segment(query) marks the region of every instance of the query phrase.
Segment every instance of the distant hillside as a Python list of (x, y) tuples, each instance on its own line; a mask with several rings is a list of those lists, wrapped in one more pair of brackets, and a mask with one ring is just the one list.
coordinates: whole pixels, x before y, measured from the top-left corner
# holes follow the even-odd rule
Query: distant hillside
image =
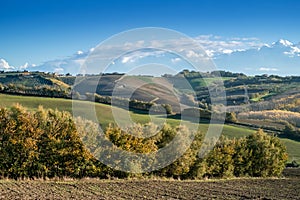
[(54, 74), (45, 73), (41, 72), (30, 72), (25, 71), (21, 72), (4, 72), (0, 73), (0, 92), (4, 93), (37, 96), (58, 97), (61, 98), (70, 98), (71, 86), (58, 79), (58, 77)]
[[(202, 106), (211, 104), (208, 90), (208, 86), (218, 87), (220, 84), (224, 84), (226, 92), (226, 102), (228, 106), (238, 106), (251, 103), (266, 102), (273, 99), (284, 98), (293, 92), (299, 91), (300, 87), (300, 77), (293, 76), (287, 77), (282, 77), (273, 75), (247, 76), (243, 74), (220, 71), (212, 72), (208, 73), (192, 72), (185, 70), (175, 75), (165, 75), (161, 77), (143, 76), (144, 75), (134, 76), (125, 76), (119, 73), (96, 75), (89, 75), (78, 77), (75, 85), (76, 76), (59, 76), (51, 73), (35, 72), (4, 72), (0, 73), (1, 92), (19, 92), (32, 90), (36, 90), (41, 88), (56, 91), (62, 91), (69, 92), (69, 97), (71, 94), (71, 87), (74, 86), (74, 92), (78, 92), (81, 96), (87, 93), (95, 93), (105, 96), (113, 96), (111, 95), (127, 98), (130, 93), (130, 99), (133, 99), (148, 102), (155, 102), (161, 104), (170, 104), (178, 108), (178, 98), (182, 104), (190, 105), (199, 103)], [(219, 83), (218, 75), (221, 75), (223, 83)], [(195, 91), (196, 98), (191, 97)]]
[[(300, 127), (294, 118), (284, 119), (276, 117), (265, 119), (263, 111), (267, 111), (286, 110), (294, 113), (295, 117), (299, 112), (299, 105), (300, 77), (296, 76), (283, 77), (272, 75), (267, 75), (247, 76), (241, 73), (234, 73), (222, 71), (206, 72), (206, 73), (185, 70), (175, 75), (166, 74), (160, 77), (147, 76), (141, 75), (132, 76), (116, 73), (96, 75), (75, 76), (67, 75), (64, 76), (51, 73), (35, 72), (4, 72), (0, 73), (0, 92), (4, 93), (37, 96), (43, 96), (65, 98), (73, 98), (92, 100), (96, 98), (98, 102), (109, 104), (113, 101), (111, 97), (122, 99), (120, 106), (125, 105), (126, 101), (130, 101), (129, 105), (136, 109), (148, 110), (155, 105), (169, 106), (170, 112), (179, 113), (183, 109), (194, 107), (199, 107), (205, 110), (211, 110), (211, 101), (208, 87), (216, 88), (224, 86), (226, 93), (226, 107), (228, 112), (235, 112), (240, 123), (258, 127), (268, 127), (272, 130), (282, 132), (288, 126), (293, 126), (292, 130), (297, 132)], [(261, 115), (260, 120), (250, 119), (245, 119), (246, 113), (250, 111), (256, 111), (255, 116)], [(220, 83), (219, 75), (223, 78)]]

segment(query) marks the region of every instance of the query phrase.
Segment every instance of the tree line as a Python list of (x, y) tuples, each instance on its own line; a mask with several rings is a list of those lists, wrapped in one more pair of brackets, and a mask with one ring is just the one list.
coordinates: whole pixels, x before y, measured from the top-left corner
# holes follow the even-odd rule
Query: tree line
[[(99, 132), (97, 123), (80, 118), (73, 118), (70, 113), (40, 107), (35, 111), (29, 111), (19, 105), (9, 108), (0, 108), (0, 178), (24, 178), (71, 177), (77, 178), (90, 177), (108, 178), (113, 177), (124, 178), (130, 176), (137, 176), (133, 173), (120, 171), (106, 166), (96, 159), (95, 155), (100, 152), (109, 157), (111, 154), (105, 142), (98, 142)], [(142, 174), (139, 176), (151, 176), (170, 177), (186, 179), (195, 179), (207, 177), (235, 177), (252, 176), (257, 177), (280, 176), (287, 160), (286, 148), (278, 138), (266, 134), (260, 129), (258, 132), (240, 139), (229, 139), (222, 136), (213, 149), (204, 157), (199, 157), (198, 152), (200, 148), (208, 144), (203, 142), (204, 134), (199, 131), (195, 133), (195, 138), (184, 154), (171, 164), (158, 170)], [(184, 135), (189, 135), (190, 129), (180, 126), (172, 127), (166, 123), (161, 129), (152, 124), (137, 124), (124, 130), (114, 125), (109, 125), (104, 131), (104, 140), (113, 143), (114, 148), (135, 153), (148, 154), (168, 145), (180, 131)], [(142, 166), (146, 166), (153, 162), (160, 162), (155, 160), (138, 160), (128, 166), (131, 171), (138, 171)], [(146, 138), (138, 137), (146, 133), (158, 132), (153, 136)], [(120, 162), (116, 159), (116, 166)], [(178, 150), (183, 147), (177, 146)]]

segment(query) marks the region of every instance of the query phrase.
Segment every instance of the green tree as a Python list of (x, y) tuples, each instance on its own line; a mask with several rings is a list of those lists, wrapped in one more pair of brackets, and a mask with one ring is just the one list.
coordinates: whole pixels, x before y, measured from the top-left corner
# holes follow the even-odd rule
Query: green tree
[(262, 130), (258, 130), (257, 132), (246, 137), (244, 145), (246, 149), (241, 149), (247, 152), (246, 158), (244, 158), (245, 162), (249, 162), (248, 166), (245, 172), (251, 176), (257, 177), (278, 176), (280, 175), (285, 166), (288, 156), (286, 152), (286, 148), (277, 137), (275, 137), (265, 134)]
[(92, 156), (85, 148), (81, 141), (75, 126), (72, 116), (68, 113), (55, 110), (46, 110), (40, 107), (37, 112), (33, 112), (28, 111), (19, 105), (15, 105), (10, 109), (0, 108), (0, 170), (3, 177), (17, 178), (34, 177), (44, 177), (65, 176), (80, 177), (93, 175), (96, 169), (95, 162)]
[(36, 119), (22, 107), (20, 105), (16, 105), (10, 110), (2, 108), (0, 111), (0, 136), (1, 140), (0, 149), (0, 169), (2, 173), (2, 176), (7, 176), (12, 178), (25, 177), (31, 177), (38, 176), (39, 164), (39, 155), (37, 151), (38, 148), (37, 143), (41, 133), (41, 131), (38, 127), (38, 120)]
[(238, 121), (235, 113), (233, 112), (229, 112), (231, 113), (226, 113), (226, 120), (225, 118), (226, 122), (237, 122)]
[(163, 104), (162, 107), (165, 108), (167, 114), (172, 114), (173, 113), (172, 108), (173, 107), (169, 104)]
[(221, 137), (219, 141), (217, 143), (212, 151), (211, 151), (206, 159), (207, 170), (206, 174), (212, 177), (232, 177), (234, 173), (234, 163), (233, 156), (236, 152), (235, 151), (235, 146), (236, 140), (230, 140), (226, 138), (222, 137)]

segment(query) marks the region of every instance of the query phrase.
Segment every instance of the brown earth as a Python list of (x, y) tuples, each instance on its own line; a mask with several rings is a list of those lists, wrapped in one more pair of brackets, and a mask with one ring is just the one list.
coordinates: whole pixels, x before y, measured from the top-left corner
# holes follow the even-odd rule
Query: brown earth
[(0, 199), (300, 199), (300, 169), (295, 170), (288, 170), (284, 172), (285, 178), (276, 179), (274, 178), (252, 178), (220, 180), (191, 181), (167, 180), (99, 180), (95, 179), (73, 180), (64, 180), (60, 181), (50, 180), (25, 180), (21, 181), (7, 180), (0, 180)]

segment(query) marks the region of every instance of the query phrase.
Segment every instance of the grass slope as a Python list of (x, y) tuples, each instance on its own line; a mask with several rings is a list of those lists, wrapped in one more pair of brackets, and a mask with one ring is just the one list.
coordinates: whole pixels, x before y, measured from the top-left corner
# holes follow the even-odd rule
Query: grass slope
[(296, 161), (299, 163), (300, 161), (300, 142), (289, 139), (281, 139), (286, 146), (287, 148), (287, 150), (289, 154), (289, 161), (295, 160)]
[[(27, 108), (31, 110), (37, 109), (41, 104), (44, 108), (59, 109), (57, 110), (72, 112), (72, 101), (67, 99), (50, 98), (38, 97), (16, 96), (14, 95), (0, 94), (0, 107), (10, 107), (18, 103)], [(114, 123), (114, 118), (112, 114), (111, 107), (110, 105), (101, 104), (96, 102), (94, 105), (95, 106), (96, 114), (101, 125), (106, 126), (110, 123)], [(251, 129), (237, 127), (230, 125), (225, 124), (223, 128), (223, 134), (231, 138), (236, 137), (240, 137), (251, 134), (255, 131)], [(142, 112), (134, 112), (130, 111), (130, 116), (134, 122), (145, 123), (151, 121), (148, 115)], [(81, 101), (83, 102), (78, 102), (78, 105), (83, 105), (76, 108), (78, 112), (84, 114), (88, 119), (91, 116), (85, 115), (86, 111), (85, 108), (86, 104), (94, 104), (90, 102)], [(205, 131), (205, 133), (210, 125), (206, 122), (200, 124), (200, 131)], [(172, 125), (177, 125), (181, 122), (176, 119), (169, 119), (166, 121)], [(124, 110), (120, 108), (114, 108), (120, 112), (124, 112)], [(154, 117), (156, 118), (160, 118), (160, 114)], [(222, 126), (217, 124), (213, 126)]]

